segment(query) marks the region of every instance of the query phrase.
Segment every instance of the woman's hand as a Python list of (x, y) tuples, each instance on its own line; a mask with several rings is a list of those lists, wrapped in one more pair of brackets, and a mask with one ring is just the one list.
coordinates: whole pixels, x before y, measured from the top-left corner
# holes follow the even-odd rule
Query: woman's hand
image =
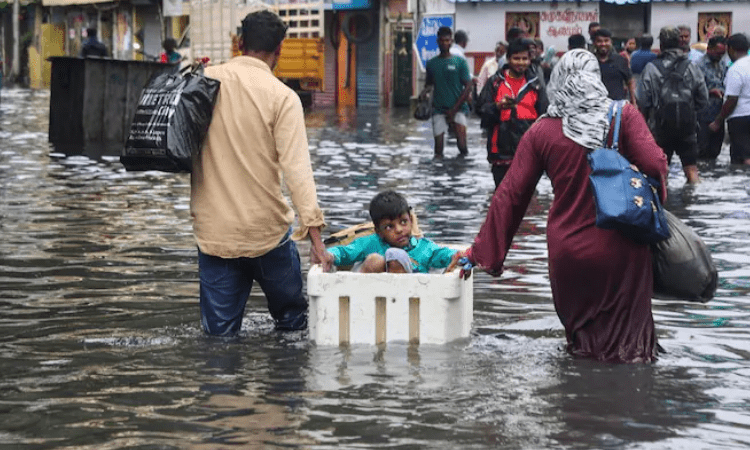
[(470, 255), (471, 253), (470, 248), (465, 250), (459, 251), (454, 254), (449, 265), (446, 270), (446, 272), (452, 272), (457, 266), (461, 265), (460, 278), (467, 279), (471, 276), (472, 270), (475, 264), (470, 260)]

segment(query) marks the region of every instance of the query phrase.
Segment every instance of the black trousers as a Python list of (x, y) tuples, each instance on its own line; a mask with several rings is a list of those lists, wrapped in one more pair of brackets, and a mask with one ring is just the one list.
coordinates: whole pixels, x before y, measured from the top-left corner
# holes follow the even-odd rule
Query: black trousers
[(717, 158), (721, 151), (725, 135), (725, 128), (723, 125), (718, 132), (712, 132), (709, 128), (710, 121), (708, 122), (698, 122), (697, 143), (698, 141), (698, 158), (704, 160), (714, 160)]
[(745, 160), (750, 159), (750, 116), (741, 116), (743, 117), (730, 118), (727, 122), (730, 140), (730, 152), (731, 162), (737, 164), (742, 164)]

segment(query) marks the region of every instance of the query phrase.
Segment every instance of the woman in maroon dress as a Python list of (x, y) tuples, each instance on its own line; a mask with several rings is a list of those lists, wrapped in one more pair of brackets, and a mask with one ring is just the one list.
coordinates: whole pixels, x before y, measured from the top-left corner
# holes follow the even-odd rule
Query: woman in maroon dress
[[(509, 171), (494, 195), (486, 219), (473, 245), (466, 253), (469, 260), (497, 277), (501, 274), (504, 260), (541, 175), (546, 172), (553, 185), (554, 199), (549, 212), (547, 234), (550, 282), (556, 311), (566, 331), (567, 349), (572, 355), (614, 362), (649, 362), (655, 360), (657, 345), (651, 308), (653, 285), (651, 255), (648, 246), (638, 244), (617, 231), (597, 228), (595, 224), (595, 206), (589, 181), (590, 167), (587, 160), (587, 151), (602, 144), (609, 131), (606, 115), (611, 102), (602, 83), (596, 57), (584, 50), (573, 50), (563, 56), (553, 71), (548, 89), (550, 104), (547, 114), (535, 123), (522, 138)], [(619, 149), (627, 159), (653, 178), (660, 180), (662, 202), (666, 197), (665, 180), (668, 172), (666, 158), (661, 148), (657, 146), (643, 118), (634, 106), (627, 104), (623, 111)]]

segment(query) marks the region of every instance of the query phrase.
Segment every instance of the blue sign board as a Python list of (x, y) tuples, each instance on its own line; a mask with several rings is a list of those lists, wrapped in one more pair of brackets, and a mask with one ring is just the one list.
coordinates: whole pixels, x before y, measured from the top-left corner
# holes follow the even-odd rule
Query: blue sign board
[(414, 45), (417, 52), (422, 70), (424, 71), (428, 60), (436, 56), (440, 53), (437, 41), (437, 32), (440, 27), (445, 26), (453, 29), (453, 16), (433, 16), (423, 17)]
[(347, 10), (366, 9), (370, 9), (372, 5), (371, 0), (332, 0), (332, 10)]

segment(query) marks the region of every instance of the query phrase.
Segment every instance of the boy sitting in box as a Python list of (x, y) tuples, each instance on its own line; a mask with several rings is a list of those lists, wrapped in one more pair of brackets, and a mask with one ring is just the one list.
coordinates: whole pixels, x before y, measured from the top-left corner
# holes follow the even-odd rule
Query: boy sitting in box
[(443, 269), (459, 258), (458, 250), (440, 246), (426, 238), (418, 238), (412, 235), (412, 221), (410, 213), (411, 209), (404, 197), (393, 190), (387, 190), (376, 195), (369, 204), (369, 211), (376, 233), (358, 238), (348, 245), (328, 248), (326, 261), (323, 261), (323, 268), (328, 269), (332, 265), (345, 267), (362, 261), (359, 272), (368, 273), (428, 273), (432, 269)]

